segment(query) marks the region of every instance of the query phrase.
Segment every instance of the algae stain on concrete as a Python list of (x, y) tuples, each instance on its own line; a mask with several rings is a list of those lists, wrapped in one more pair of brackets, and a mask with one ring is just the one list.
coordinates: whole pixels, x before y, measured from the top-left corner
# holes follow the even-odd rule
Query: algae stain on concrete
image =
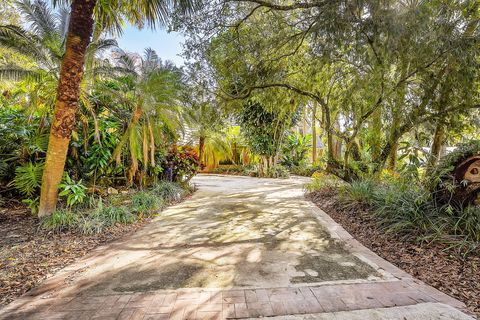
[(141, 270), (143, 269), (130, 270), (125, 273), (127, 274), (121, 277), (128, 281), (126, 281), (113, 288), (113, 291), (120, 292), (145, 292), (157, 290), (183, 288), (187, 288), (202, 287), (202, 280), (196, 276), (201, 273), (204, 268), (201, 264), (189, 263), (191, 264), (180, 262), (165, 266), (161, 266), (159, 270), (153, 269)]
[(291, 280), (292, 283), (312, 283), (328, 281), (367, 279), (374, 277), (382, 277), (374, 268), (350, 253), (344, 248), (342, 244), (331, 239), (325, 250), (320, 254), (303, 254), (298, 259), (298, 263), (294, 268), (305, 275), (292, 277)]

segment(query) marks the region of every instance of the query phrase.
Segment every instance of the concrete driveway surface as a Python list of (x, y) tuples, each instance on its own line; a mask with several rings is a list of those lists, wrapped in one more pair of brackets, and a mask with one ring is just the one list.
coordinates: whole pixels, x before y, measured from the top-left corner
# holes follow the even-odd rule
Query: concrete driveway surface
[(295, 177), (286, 180), (214, 175), (198, 175), (193, 181), (199, 189), (191, 198), (162, 212), (148, 225), (134, 234), (97, 249), (88, 256), (61, 271), (33, 290), (0, 311), (0, 319), (210, 319), (276, 317), (284, 319), (471, 319), (462, 303), (424, 284), (380, 258), (360, 244), (323, 212), (303, 197), (302, 186), (308, 179)]

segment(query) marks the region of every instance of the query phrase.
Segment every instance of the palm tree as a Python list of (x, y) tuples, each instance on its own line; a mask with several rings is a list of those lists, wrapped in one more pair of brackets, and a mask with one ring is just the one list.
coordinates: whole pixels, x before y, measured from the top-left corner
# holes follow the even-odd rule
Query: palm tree
[(39, 212), (39, 217), (51, 214), (55, 210), (58, 194), (58, 186), (62, 177), (72, 131), (76, 124), (75, 117), (79, 102), (80, 90), (84, 70), (86, 51), (92, 37), (95, 19), (99, 26), (118, 30), (123, 18), (139, 26), (146, 22), (153, 28), (157, 23), (165, 25), (169, 17), (174, 10), (179, 10), (185, 13), (192, 11), (198, 4), (200, 0), (143, 0), (121, 1), (71, 0), (71, 13), (68, 28), (65, 52), (62, 62), (54, 112), (49, 139), (49, 143), (42, 183)]
[(120, 164), (123, 150), (128, 147), (130, 162), (127, 179), (131, 185), (138, 171), (140, 161), (143, 167), (143, 172), (137, 177), (140, 184), (146, 172), (149, 167), (155, 167), (155, 146), (158, 136), (175, 138), (178, 130), (182, 128), (182, 109), (180, 103), (180, 95), (183, 85), (181, 77), (181, 71), (168, 62), (162, 63), (154, 50), (147, 48), (143, 57), (136, 57), (124, 52), (119, 53), (116, 65), (111, 71), (121, 74), (113, 81), (100, 88), (103, 93), (112, 101), (116, 101), (117, 108), (110, 110), (111, 117), (122, 124), (123, 131), (120, 140), (115, 149), (112, 157)]
[(207, 141), (222, 130), (224, 119), (219, 113), (219, 108), (218, 104), (212, 96), (204, 89), (205, 85), (190, 85), (185, 93), (184, 101), (187, 103), (186, 114), (188, 123), (191, 130), (190, 136), (195, 140), (194, 144), (198, 144), (198, 152), (201, 170), (205, 165), (205, 159), (206, 155), (205, 150)]
[[(29, 31), (17, 25), (10, 25), (0, 26), (0, 47), (7, 48), (24, 57), (29, 62), (20, 64), (12, 61), (0, 66), (0, 79), (17, 81), (21, 80), (25, 82), (29, 90), (25, 90), (26, 96), (25, 100), (32, 111), (37, 113), (41, 112), (46, 119), (50, 113), (55, 102), (55, 88), (58, 82), (61, 63), (65, 50), (66, 32), (70, 14), (69, 7), (62, 6), (55, 12), (42, 0), (33, 1), (27, 0), (16, 1), (19, 12), (29, 24)], [(91, 62), (85, 72), (89, 79), (94, 79), (103, 62), (95, 58), (105, 50), (117, 46), (116, 40), (99, 37), (88, 46), (86, 54)], [(81, 95), (81, 118), (87, 119), (86, 113), (93, 113), (89, 101), (89, 87), (84, 86)]]

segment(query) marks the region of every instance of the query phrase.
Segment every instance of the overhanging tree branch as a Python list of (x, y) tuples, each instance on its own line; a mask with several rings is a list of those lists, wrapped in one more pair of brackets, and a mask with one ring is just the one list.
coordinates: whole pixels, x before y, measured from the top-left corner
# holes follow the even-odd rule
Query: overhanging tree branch
[(264, 7), (270, 8), (274, 10), (283, 11), (288, 11), (300, 9), (307, 9), (316, 8), (321, 6), (325, 4), (325, 2), (321, 1), (304, 2), (300, 2), (288, 5), (282, 5), (262, 0), (226, 0), (226, 2), (239, 2), (254, 3)]

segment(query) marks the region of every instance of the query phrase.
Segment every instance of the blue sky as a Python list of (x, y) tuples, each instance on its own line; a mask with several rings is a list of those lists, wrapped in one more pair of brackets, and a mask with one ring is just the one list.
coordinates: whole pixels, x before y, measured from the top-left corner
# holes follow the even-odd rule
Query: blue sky
[(146, 28), (139, 30), (136, 28), (128, 25), (124, 30), (123, 35), (117, 40), (121, 49), (131, 52), (136, 52), (143, 54), (145, 48), (150, 47), (155, 50), (162, 60), (172, 60), (177, 66), (181, 66), (183, 63), (183, 58), (178, 56), (182, 51), (181, 43), (185, 40), (181, 34), (173, 32), (169, 33), (165, 30), (161, 29), (153, 30)]

